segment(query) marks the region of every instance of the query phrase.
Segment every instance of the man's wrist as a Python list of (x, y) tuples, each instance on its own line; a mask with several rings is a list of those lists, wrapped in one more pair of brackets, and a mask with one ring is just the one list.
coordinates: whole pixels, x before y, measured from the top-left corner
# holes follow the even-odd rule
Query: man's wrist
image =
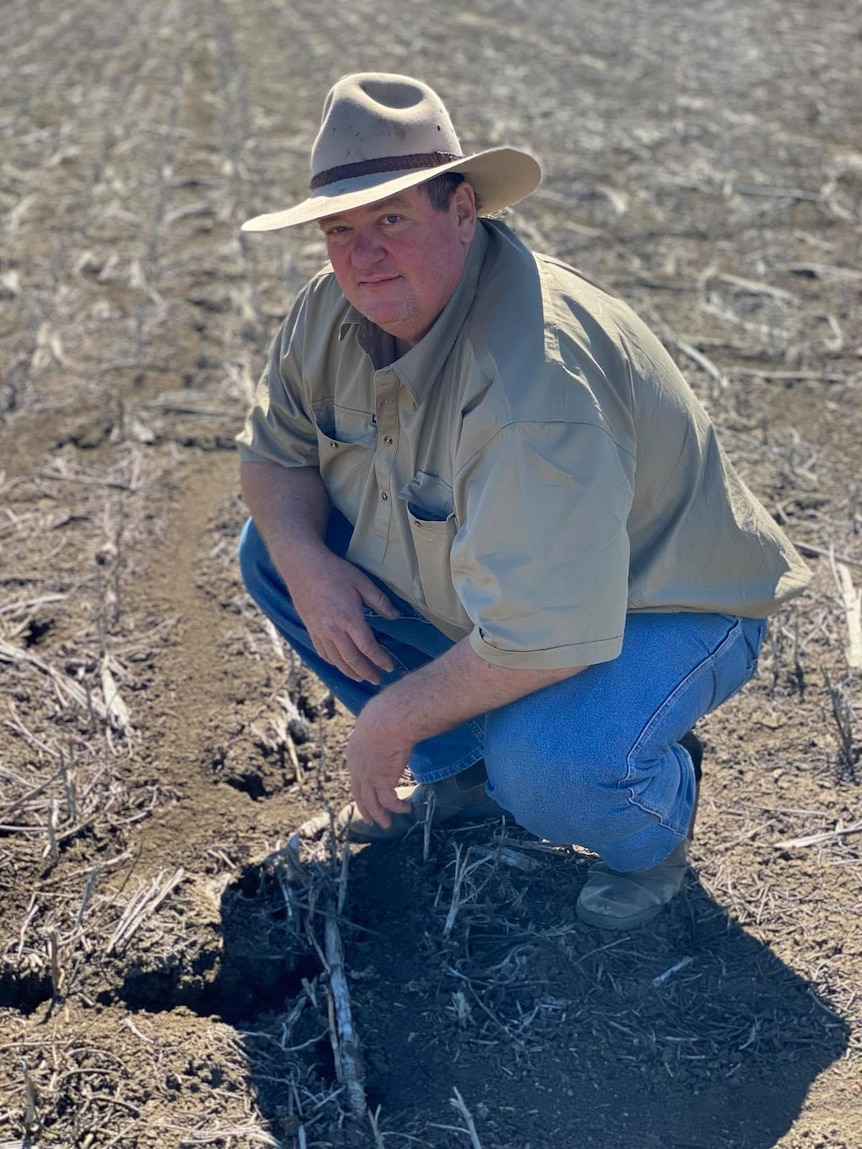
[(273, 544), (270, 549), (270, 557), (289, 588), (295, 581), (316, 580), (319, 585), (325, 581), (324, 568), (329, 560), (336, 557), (323, 540), (314, 535), (302, 539), (298, 539)]
[(421, 738), (411, 729), (411, 717), (409, 708), (402, 707), (399, 688), (405, 680), (402, 679), (381, 691), (364, 706), (358, 720), (373, 727), (378, 737), (388, 745), (397, 745), (413, 747)]

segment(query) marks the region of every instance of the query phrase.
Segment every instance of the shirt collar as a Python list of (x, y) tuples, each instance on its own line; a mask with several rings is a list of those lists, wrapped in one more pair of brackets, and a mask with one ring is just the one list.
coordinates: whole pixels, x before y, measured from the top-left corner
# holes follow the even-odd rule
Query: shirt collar
[[(480, 275), (490, 241), (488, 231), (479, 220), (460, 279), (448, 302), (427, 334), (405, 354), (391, 364), (391, 369), (395, 371), (418, 405), (422, 403), (456, 341), (474, 301)], [(344, 338), (350, 325), (360, 325), (360, 345), (370, 346), (374, 335), (383, 335), (356, 309), (350, 304), (341, 324), (339, 338)]]

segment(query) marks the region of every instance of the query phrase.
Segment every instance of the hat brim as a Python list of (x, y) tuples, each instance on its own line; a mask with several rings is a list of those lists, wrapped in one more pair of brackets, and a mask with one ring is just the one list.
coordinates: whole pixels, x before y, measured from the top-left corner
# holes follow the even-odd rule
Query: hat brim
[(396, 173), (382, 173), (342, 180), (315, 191), (304, 201), (290, 209), (256, 216), (242, 224), (242, 230), (248, 232), (270, 231), (310, 222), (375, 203), (446, 172), (462, 173), (476, 190), (481, 214), (489, 215), (522, 200), (532, 193), (541, 182), (542, 170), (538, 161), (530, 154), (511, 147), (498, 147), (438, 166)]

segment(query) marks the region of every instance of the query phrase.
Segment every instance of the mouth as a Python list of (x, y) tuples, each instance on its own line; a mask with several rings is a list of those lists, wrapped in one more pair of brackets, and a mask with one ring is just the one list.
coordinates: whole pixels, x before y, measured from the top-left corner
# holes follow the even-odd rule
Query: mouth
[(381, 276), (368, 279), (362, 279), (358, 281), (359, 286), (364, 287), (375, 287), (384, 286), (395, 281), (400, 277), (396, 275), (390, 276)]

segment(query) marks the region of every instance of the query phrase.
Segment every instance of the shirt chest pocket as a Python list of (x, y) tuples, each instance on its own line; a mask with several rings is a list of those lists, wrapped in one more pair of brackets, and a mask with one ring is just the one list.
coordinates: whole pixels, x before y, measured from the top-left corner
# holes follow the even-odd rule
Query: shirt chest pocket
[(399, 493), (399, 497), (406, 506), (406, 517), (415, 556), (414, 594), (427, 608), (429, 613), (466, 630), (472, 629), (472, 623), (457, 594), (452, 580), (450, 556), (458, 526), (453, 509), (452, 490), (443, 480), (420, 471)]
[(377, 429), (371, 413), (338, 406), (329, 399), (314, 405), (313, 412), (318, 444), (319, 471), (334, 502), (341, 508), (344, 495), (351, 494), (351, 502), (355, 500), (357, 491), (361, 490), (372, 466), (377, 437)]

